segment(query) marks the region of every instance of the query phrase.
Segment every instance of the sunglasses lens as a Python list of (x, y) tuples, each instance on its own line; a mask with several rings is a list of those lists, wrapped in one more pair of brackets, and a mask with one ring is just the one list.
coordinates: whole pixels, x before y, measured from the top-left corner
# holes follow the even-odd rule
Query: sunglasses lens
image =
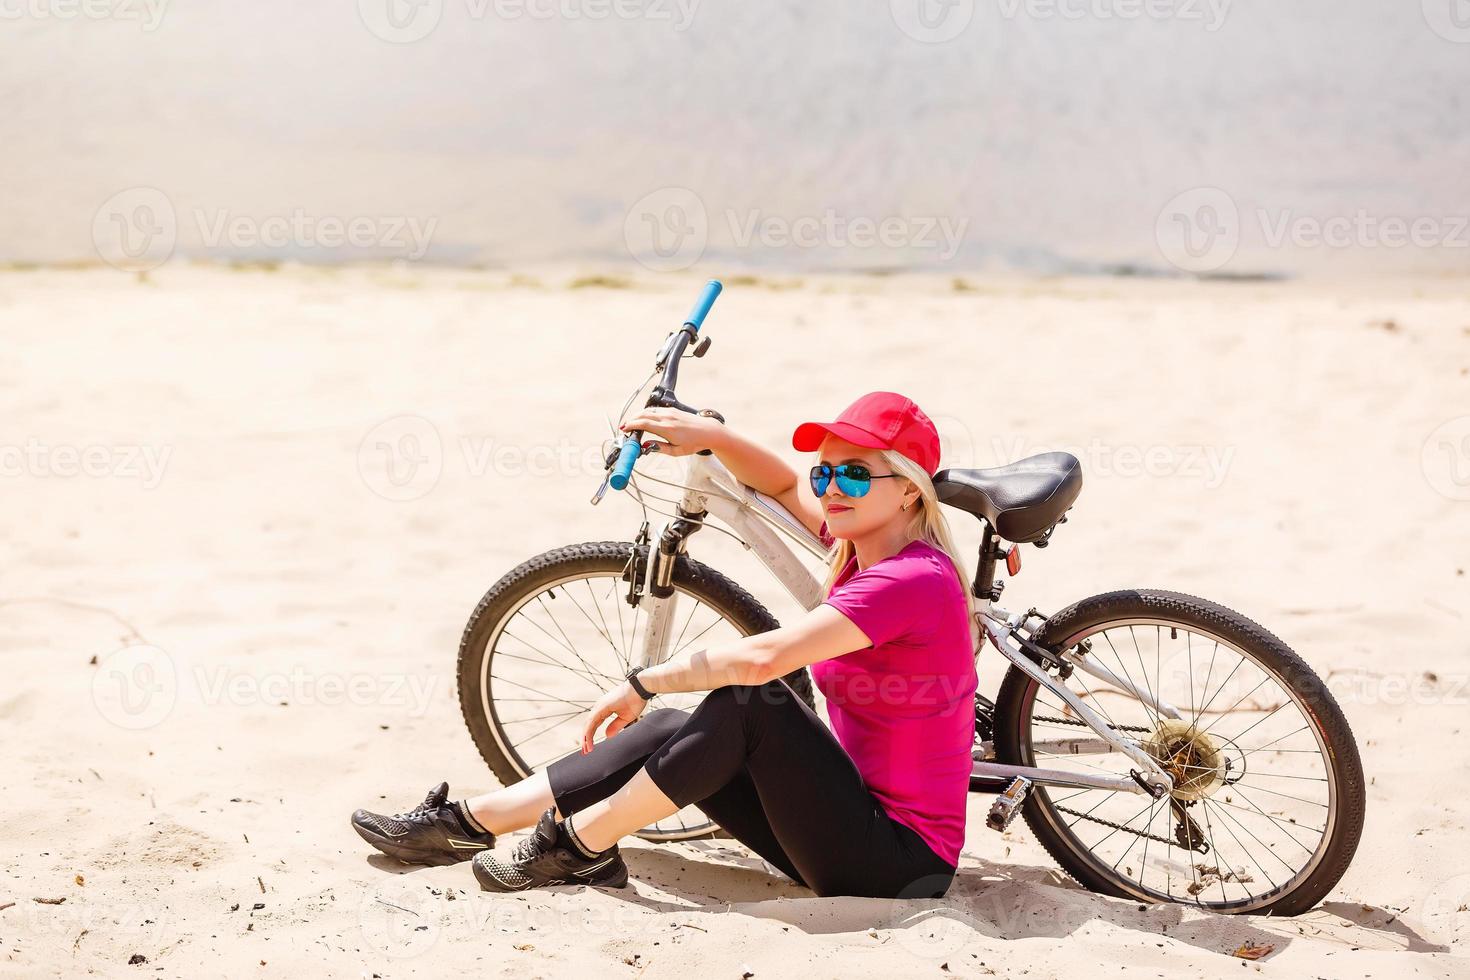
[(819, 497), (823, 496), (835, 475), (839, 490), (846, 496), (855, 497), (862, 497), (870, 490), (872, 483), (871, 472), (862, 464), (844, 464), (833, 467), (829, 464), (820, 464), (812, 467), (809, 476), (814, 494)]
[(847, 496), (856, 497), (864, 496), (871, 487), (871, 475), (865, 466), (854, 464), (845, 464), (836, 468), (836, 474), (839, 489)]
[(812, 466), (809, 476), (811, 485), (815, 495), (819, 497), (823, 496), (831, 480), (830, 468), (825, 465)]

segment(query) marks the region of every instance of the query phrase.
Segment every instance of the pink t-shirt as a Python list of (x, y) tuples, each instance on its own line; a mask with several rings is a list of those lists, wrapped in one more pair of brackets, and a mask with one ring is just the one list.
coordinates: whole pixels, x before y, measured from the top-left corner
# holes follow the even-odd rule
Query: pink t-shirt
[[(855, 556), (841, 572), (824, 601), (844, 614), (872, 641), (869, 646), (809, 666), (815, 683), (826, 699), (834, 735), (853, 759), (866, 785), (892, 818), (912, 828), (938, 856), (956, 866), (963, 846), (975, 724), (974, 701), (978, 682), (964, 590), (946, 553), (918, 538), (893, 555), (859, 571)], [(823, 521), (819, 535), (829, 546), (834, 540)]]

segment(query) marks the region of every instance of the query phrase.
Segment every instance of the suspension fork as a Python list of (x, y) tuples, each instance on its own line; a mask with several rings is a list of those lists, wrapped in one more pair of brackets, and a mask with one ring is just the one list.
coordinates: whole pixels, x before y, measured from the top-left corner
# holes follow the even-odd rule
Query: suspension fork
[(656, 544), (650, 543), (642, 581), (642, 594), (635, 603), (635, 609), (643, 609), (648, 619), (642, 644), (632, 655), (633, 666), (652, 666), (668, 659), (670, 634), (678, 602), (678, 594), (671, 583), (679, 555), (686, 552), (688, 538), (702, 527), (707, 511), (692, 512), (680, 507), (678, 517), (665, 522), (660, 527)]

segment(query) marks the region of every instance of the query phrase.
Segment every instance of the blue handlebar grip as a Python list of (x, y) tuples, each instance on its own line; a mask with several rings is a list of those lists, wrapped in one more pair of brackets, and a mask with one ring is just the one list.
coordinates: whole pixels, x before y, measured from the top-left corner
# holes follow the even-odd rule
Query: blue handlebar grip
[(721, 283), (717, 280), (710, 280), (695, 305), (685, 323), (699, 330), (704, 320), (723, 288)]
[(635, 463), (641, 451), (641, 444), (638, 438), (632, 438), (624, 442), (610, 478), (610, 484), (614, 490), (623, 490), (628, 482)]

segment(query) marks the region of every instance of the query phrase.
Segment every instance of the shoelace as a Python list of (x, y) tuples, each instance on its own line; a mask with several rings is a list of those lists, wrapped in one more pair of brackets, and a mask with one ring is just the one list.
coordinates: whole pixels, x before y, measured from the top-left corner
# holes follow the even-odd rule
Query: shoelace
[(532, 835), (518, 842), (512, 849), (512, 855), (516, 861), (524, 863), (540, 855), (543, 851), (538, 837), (533, 831)]
[(435, 801), (432, 791), (421, 803), (406, 813), (393, 815), (395, 819), (406, 822), (415, 822), (425, 817), (433, 810), (437, 810), (440, 804)]

